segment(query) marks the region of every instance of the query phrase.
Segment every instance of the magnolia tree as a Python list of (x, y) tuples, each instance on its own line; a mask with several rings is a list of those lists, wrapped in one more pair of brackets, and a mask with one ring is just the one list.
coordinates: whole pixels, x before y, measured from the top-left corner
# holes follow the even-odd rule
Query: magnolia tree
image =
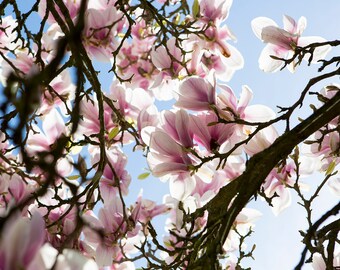
[[(339, 195), (339, 138), (340, 93), (338, 84), (323, 82), (328, 79), (338, 80), (340, 57), (326, 56), (333, 47), (340, 46), (340, 40), (329, 41), (317, 36), (303, 36), (306, 20), (283, 16), (283, 27), (267, 17), (257, 17), (250, 23), (254, 33), (264, 45), (259, 57), (259, 69), (271, 73), (284, 69), (294, 72), (302, 63), (318, 65), (319, 74), (307, 82), (298, 99), (288, 107), (279, 107), (277, 112), (264, 105), (250, 105), (253, 93), (246, 85), (236, 94), (227, 84), (243, 65), (243, 56), (231, 43), (235, 38), (225, 22), (232, 4), (232, 0), (195, 0), (189, 5), (186, 1), (168, 0), (149, 1), (101, 0), (39, 0), (23, 7), (18, 1), (4, 0), (0, 5), (1, 118), (0, 145), (0, 269), (134, 269), (143, 265), (144, 269), (242, 269), (243, 259), (253, 256), (254, 246), (245, 246), (245, 240), (253, 233), (254, 222), (260, 215), (259, 211), (246, 207), (249, 202), (261, 197), (277, 215), (291, 203), (291, 194), (295, 193), (306, 212), (308, 228), (300, 233), (304, 246), (296, 270), (309, 263), (314, 269), (333, 269), (340, 266), (340, 258), (338, 234), (340, 223), (336, 216), (340, 208), (339, 202), (315, 221), (312, 214), (313, 202), (323, 188)], [(142, 193), (127, 204), (127, 197), (135, 182), (126, 167), (129, 158), (125, 149), (131, 147), (148, 163), (148, 171), (140, 175), (141, 180), (151, 175), (169, 184), (169, 193), (162, 202), (143, 197)], [(110, 65), (112, 83), (108, 90), (103, 88), (96, 65), (99, 61)], [(306, 185), (299, 179), (317, 172), (321, 181), (313, 191), (306, 194)], [(295, 122), (297, 108), (311, 105), (310, 116)], [(155, 218), (160, 215), (166, 215), (165, 232), (156, 230)], [(161, 111), (159, 105), (161, 100), (173, 100), (173, 106)], [(279, 133), (278, 124), (285, 127)], [(36, 23), (28, 23), (33, 16)]]

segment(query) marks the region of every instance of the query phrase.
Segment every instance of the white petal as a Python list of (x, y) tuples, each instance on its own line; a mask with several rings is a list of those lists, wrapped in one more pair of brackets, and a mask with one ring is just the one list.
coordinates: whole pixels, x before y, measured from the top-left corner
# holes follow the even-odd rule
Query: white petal
[(336, 196), (340, 196), (340, 178), (334, 178), (329, 180), (328, 185), (332, 193), (336, 195)]
[(283, 18), (284, 29), (290, 33), (295, 33), (297, 29), (297, 24), (295, 20), (291, 17), (287, 15), (284, 15)]
[(242, 88), (242, 90), (239, 101), (238, 102), (238, 110), (242, 110), (247, 107), (253, 96), (253, 92), (252, 91), (247, 85), (243, 85)]
[(264, 105), (252, 105), (245, 108), (245, 118), (247, 121), (254, 122), (265, 122), (274, 119), (276, 115), (274, 111), (270, 108)]
[(273, 199), (273, 206), (272, 210), (274, 214), (275, 215), (277, 216), (278, 215), (285, 209), (290, 206), (291, 202), (291, 195), (289, 189), (282, 185), (280, 186), (274, 191), (280, 196)]
[(224, 64), (233, 69), (236, 70), (243, 68), (244, 64), (244, 60), (242, 54), (233, 46), (229, 44), (228, 43), (228, 48), (230, 52), (230, 57), (223, 57), (222, 60)]
[(278, 53), (279, 52), (275, 50), (276, 45), (268, 44), (262, 51), (260, 56), (259, 59), (259, 68), (265, 72), (274, 72), (278, 71), (281, 66), (283, 65), (283, 61), (279, 60), (276, 60), (269, 56), (273, 55), (281, 58), (285, 58), (286, 52)]
[(307, 21), (305, 17), (303, 15), (298, 21), (297, 30), (299, 35), (301, 35), (303, 31), (304, 31), (307, 26)]
[(87, 258), (84, 256), (79, 252), (75, 250), (69, 249), (65, 249), (63, 252), (63, 257), (64, 255), (66, 265), (59, 264), (59, 257), (58, 259), (58, 263), (56, 269), (58, 270), (62, 270), (66, 267), (70, 269), (77, 270), (97, 270), (98, 268), (97, 264), (91, 259)]
[(113, 257), (114, 249), (112, 248), (107, 247), (100, 244), (97, 248), (96, 251), (96, 261), (99, 267), (106, 266), (111, 266)]
[[(322, 59), (324, 59), (327, 54), (331, 49), (332, 48), (328, 45), (326, 46), (319, 47), (314, 50), (312, 63), (316, 63), (318, 61)], [(303, 47), (304, 47), (312, 43), (316, 43), (323, 42), (327, 41), (323, 38), (318, 36), (310, 36), (306, 37), (300, 37), (298, 41), (298, 46)], [(307, 61), (310, 55), (308, 55), (305, 58)]]
[(57, 110), (53, 109), (44, 117), (42, 126), (50, 144), (52, 144), (59, 138), (61, 134), (65, 132), (65, 125), (63, 120), (59, 113), (58, 114)]
[(170, 193), (172, 197), (180, 201), (184, 200), (191, 194), (195, 187), (195, 182), (194, 178), (188, 176), (183, 179), (171, 179), (169, 185), (170, 189)]
[(262, 30), (264, 27), (271, 26), (277, 26), (277, 24), (272, 19), (265, 17), (258, 17), (254, 19), (253, 19), (251, 23), (251, 26), (254, 33), (260, 40), (262, 40), (261, 33), (262, 35)]

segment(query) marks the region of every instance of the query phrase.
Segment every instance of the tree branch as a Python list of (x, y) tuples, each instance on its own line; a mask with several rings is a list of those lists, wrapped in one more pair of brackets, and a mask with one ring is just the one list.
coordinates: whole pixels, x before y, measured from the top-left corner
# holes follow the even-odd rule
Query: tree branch
[[(277, 163), (291, 153), (295, 146), (302, 142), (319, 129), (336, 117), (340, 115), (340, 90), (336, 95), (315, 112), (308, 118), (291, 130), (279, 137), (271, 146), (259, 153), (253, 156), (248, 162), (245, 172), (226, 186), (220, 189), (219, 193), (204, 207), (196, 211), (193, 215), (200, 213), (206, 209), (209, 214), (207, 226), (208, 230), (216, 230), (214, 237), (210, 237), (205, 241), (206, 247), (206, 251), (204, 255), (198, 259), (192, 260), (192, 266), (204, 265), (210, 269), (216, 269), (216, 267), (212, 268), (206, 264), (206, 261), (211, 262), (217, 261), (218, 254), (222, 253), (222, 247), (229, 233), (236, 218), (240, 212), (260, 188), (267, 176)], [(199, 254), (197, 250), (194, 251), (195, 257)], [(206, 235), (201, 236), (206, 238)], [(231, 205), (228, 204), (232, 201)]]

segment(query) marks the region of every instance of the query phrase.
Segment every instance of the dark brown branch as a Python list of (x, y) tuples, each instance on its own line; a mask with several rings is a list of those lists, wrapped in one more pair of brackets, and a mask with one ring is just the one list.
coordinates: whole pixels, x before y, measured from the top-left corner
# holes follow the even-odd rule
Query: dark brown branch
[[(245, 172), (226, 186), (220, 189), (219, 193), (204, 207), (196, 211), (193, 215), (200, 215), (201, 212), (207, 210), (209, 214), (207, 226), (209, 230), (216, 230), (215, 235), (206, 240), (206, 252), (201, 258), (190, 259), (190, 266), (206, 265), (207, 259), (210, 263), (218, 260), (217, 257), (222, 251), (222, 247), (228, 235), (237, 216), (249, 201), (257, 192), (269, 173), (276, 165), (281, 160), (291, 153), (295, 146), (302, 142), (312, 134), (336, 117), (340, 115), (340, 91), (334, 97), (317, 110), (308, 118), (291, 130), (279, 137), (271, 146), (259, 153), (253, 156), (248, 162)], [(195, 258), (198, 251), (194, 251)], [(233, 201), (230, 206), (231, 199)]]

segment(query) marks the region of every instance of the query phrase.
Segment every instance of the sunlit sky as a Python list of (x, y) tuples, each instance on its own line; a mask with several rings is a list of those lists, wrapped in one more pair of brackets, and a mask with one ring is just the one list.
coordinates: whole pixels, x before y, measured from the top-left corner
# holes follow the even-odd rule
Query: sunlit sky
[[(316, 35), (331, 40), (340, 38), (340, 0), (287, 0), (283, 1), (277, 0), (235, 0), (232, 6), (229, 17), (226, 22), (237, 38), (237, 42), (233, 44), (243, 55), (245, 60), (245, 66), (243, 70), (236, 72), (229, 84), (238, 96), (244, 83), (254, 91), (253, 104), (265, 104), (277, 112), (276, 105), (287, 106), (293, 103), (310, 78), (317, 74), (317, 67), (306, 68), (306, 63), (293, 74), (285, 70), (274, 74), (266, 74), (258, 69), (258, 58), (264, 46), (255, 36), (251, 30), (250, 21), (256, 17), (261, 16), (272, 18), (278, 25), (282, 27), (282, 16), (286, 14), (298, 20), (301, 15), (307, 17), (307, 27), (303, 35), (309, 36)], [(298, 230), (306, 226), (304, 210), (295, 203), (276, 218), (264, 201), (259, 200), (251, 203), (250, 207), (261, 210), (263, 216), (256, 223), (255, 232), (252, 238), (248, 241), (249, 245), (256, 244), (256, 249), (254, 253), (255, 260), (246, 260), (244, 265), (253, 269), (274, 269), (278, 270), (291, 269), (297, 264), (303, 247)], [(150, 177), (143, 181), (137, 180), (137, 176), (142, 173), (146, 165), (142, 152), (132, 153), (129, 150), (128, 155), (129, 160), (128, 169), (132, 176), (129, 199), (131, 203), (135, 200), (141, 188), (143, 188), (144, 197), (161, 202), (164, 194), (168, 193), (168, 183), (162, 183), (158, 180)], [(328, 192), (327, 188), (314, 207), (315, 220), (327, 209), (334, 205), (339, 200), (335, 196)], [(319, 179), (318, 175), (303, 180), (313, 187)], [(102, 85), (109, 85), (111, 75), (101, 76), (105, 81)], [(300, 112), (303, 118), (309, 114), (311, 110), (307, 108)], [(161, 229), (159, 234), (165, 233), (159, 221), (156, 226)], [(319, 91), (323, 85), (319, 85), (314, 91)], [(168, 109), (164, 103), (163, 109)], [(339, 50), (333, 52), (340, 54)], [(311, 269), (308, 265), (305, 269)]]

